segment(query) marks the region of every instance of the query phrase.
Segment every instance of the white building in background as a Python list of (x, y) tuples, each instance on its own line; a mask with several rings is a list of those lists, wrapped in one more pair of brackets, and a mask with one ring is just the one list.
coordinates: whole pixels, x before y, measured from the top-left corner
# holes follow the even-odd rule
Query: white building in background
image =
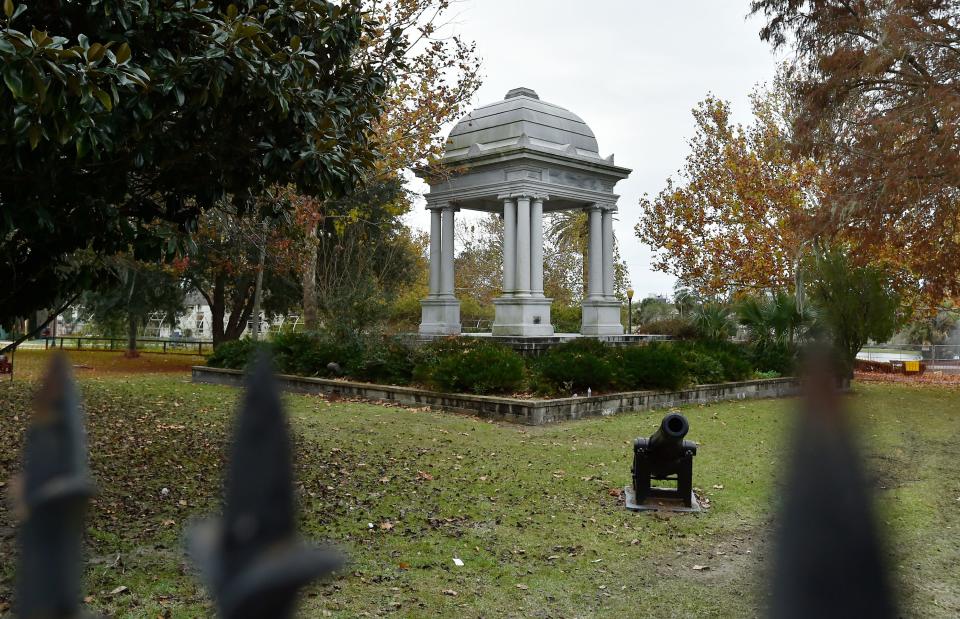
[[(212, 312), (204, 297), (198, 291), (192, 290), (187, 293), (183, 311), (173, 322), (165, 312), (154, 312), (140, 328), (140, 337), (151, 338), (183, 338), (201, 340), (212, 340)], [(63, 336), (87, 335), (92, 323), (92, 316), (81, 306), (73, 306), (58, 316), (55, 330), (51, 329), (51, 334)], [(271, 317), (261, 313), (264, 331), (275, 332), (285, 327), (296, 329), (300, 324), (300, 315), (294, 315)], [(253, 320), (249, 320), (242, 336), (251, 334)], [(227, 322), (231, 314), (227, 313), (223, 319)]]
[[(212, 339), (212, 311), (205, 298), (198, 291), (192, 290), (186, 296), (184, 312), (173, 325), (168, 321), (160, 323), (153, 327), (157, 335), (150, 333), (143, 333), (148, 337), (170, 338), (174, 336), (187, 338), (208, 340)], [(300, 323), (300, 316), (295, 314), (271, 317), (261, 312), (261, 329), (265, 331), (274, 332), (284, 328), (298, 329)], [(242, 337), (249, 336), (253, 328), (252, 318), (247, 324)], [(224, 317), (225, 322), (229, 321), (230, 314), (226, 313)]]

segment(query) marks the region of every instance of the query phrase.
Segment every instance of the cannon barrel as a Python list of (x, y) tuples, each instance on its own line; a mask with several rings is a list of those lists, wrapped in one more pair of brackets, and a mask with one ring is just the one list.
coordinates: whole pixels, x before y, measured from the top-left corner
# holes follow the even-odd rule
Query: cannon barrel
[(648, 449), (656, 451), (678, 448), (682, 448), (683, 439), (689, 431), (689, 424), (685, 417), (678, 413), (669, 413), (663, 419), (658, 430), (648, 439)]
[(645, 460), (648, 473), (655, 479), (662, 479), (677, 472), (686, 456), (696, 454), (697, 448), (695, 443), (683, 439), (689, 431), (689, 424), (685, 417), (678, 413), (669, 413), (663, 419), (658, 429), (648, 438), (638, 438), (635, 442), (634, 451)]
[[(658, 429), (648, 438), (637, 438), (634, 443), (634, 461), (632, 470), (634, 497), (636, 504), (641, 505), (651, 496), (679, 499), (687, 507), (692, 507), (694, 500), (692, 488), (692, 462), (697, 450), (696, 443), (684, 439), (689, 430), (689, 424), (685, 417), (678, 413), (668, 413), (663, 419)], [(677, 489), (651, 486), (651, 480), (671, 480), (676, 479)]]

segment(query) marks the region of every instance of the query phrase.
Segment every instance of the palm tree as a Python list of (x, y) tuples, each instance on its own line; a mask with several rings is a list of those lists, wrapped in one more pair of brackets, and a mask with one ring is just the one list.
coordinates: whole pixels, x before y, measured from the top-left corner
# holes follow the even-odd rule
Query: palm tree
[(798, 311), (795, 295), (784, 292), (778, 292), (773, 294), (746, 298), (738, 303), (736, 310), (739, 323), (747, 329), (750, 340), (760, 348), (773, 344), (784, 344), (791, 345), (804, 337), (815, 323), (815, 313), (809, 305)]
[(674, 304), (681, 318), (685, 316), (689, 317), (701, 302), (699, 295), (693, 289), (683, 285), (678, 281), (674, 289)]
[(589, 242), (589, 221), (586, 211), (578, 210), (554, 212), (549, 218), (546, 228), (546, 235), (559, 250), (578, 254), (581, 258), (584, 289), (584, 295), (588, 285), (588, 262), (585, 258)]
[(705, 302), (693, 310), (693, 321), (701, 337), (706, 340), (716, 342), (725, 341), (735, 334), (736, 328), (733, 318), (733, 310), (729, 305), (718, 302)]

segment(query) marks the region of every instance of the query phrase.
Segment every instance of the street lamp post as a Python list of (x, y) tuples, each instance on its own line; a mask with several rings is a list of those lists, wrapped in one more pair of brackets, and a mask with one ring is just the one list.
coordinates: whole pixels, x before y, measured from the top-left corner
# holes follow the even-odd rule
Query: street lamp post
[(632, 288), (628, 288), (626, 292), (627, 292), (628, 302), (628, 334), (632, 334), (632, 299), (634, 295), (634, 291)]

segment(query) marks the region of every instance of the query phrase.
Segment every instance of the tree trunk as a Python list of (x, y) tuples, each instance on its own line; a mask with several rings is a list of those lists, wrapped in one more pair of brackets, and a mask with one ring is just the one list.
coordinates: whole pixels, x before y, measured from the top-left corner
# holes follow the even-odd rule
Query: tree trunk
[(128, 313), (128, 334), (127, 349), (124, 356), (128, 358), (134, 358), (139, 357), (139, 353), (137, 349), (137, 330), (138, 322), (137, 317), (132, 313)]
[(211, 308), (211, 332), (214, 350), (224, 341), (225, 288), (225, 278), (223, 274), (219, 273), (214, 277), (213, 301)]
[(316, 291), (316, 281), (318, 250), (318, 238), (317, 223), (309, 228), (307, 243), (307, 250), (302, 273), (303, 303), (303, 320), (305, 331), (315, 331), (318, 327), (318, 311)]
[(260, 249), (259, 261), (255, 284), (252, 317), (253, 317), (252, 332), (251, 336), (253, 341), (258, 341), (261, 327), (261, 321), (260, 317), (261, 311), (263, 272), (265, 261), (266, 245), (266, 240), (264, 236), (264, 243)]
[[(238, 291), (235, 295), (229, 318), (225, 326), (223, 334), (223, 341), (231, 341), (239, 339), (245, 330), (252, 313), (254, 290), (254, 282), (246, 281), (242, 283), (237, 281), (234, 288)], [(240, 290), (244, 290), (243, 296), (239, 295)]]

